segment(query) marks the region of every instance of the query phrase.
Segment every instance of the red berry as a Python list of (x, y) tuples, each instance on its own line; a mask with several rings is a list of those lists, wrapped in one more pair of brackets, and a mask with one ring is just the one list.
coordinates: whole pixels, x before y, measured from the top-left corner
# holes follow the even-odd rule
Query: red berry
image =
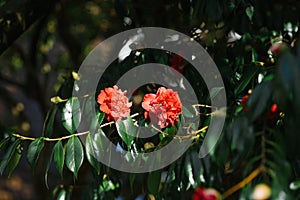
[(279, 114), (279, 109), (277, 104), (273, 104), (267, 114), (266, 118), (270, 120), (273, 120), (277, 118)]
[(277, 104), (273, 104), (270, 110), (272, 114), (273, 113), (277, 113), (278, 112), (278, 108)]

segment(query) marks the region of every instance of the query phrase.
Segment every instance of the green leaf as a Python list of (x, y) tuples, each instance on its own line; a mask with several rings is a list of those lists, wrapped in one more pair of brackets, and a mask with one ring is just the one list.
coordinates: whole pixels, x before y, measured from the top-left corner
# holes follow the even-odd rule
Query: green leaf
[(75, 178), (77, 178), (77, 176), (79, 169), (81, 166), (83, 162), (84, 154), (82, 145), (78, 137), (74, 136), (70, 138), (69, 139), (66, 145), (66, 165), (70, 171), (74, 173)]
[(234, 92), (235, 96), (237, 96), (242, 92), (245, 90), (245, 89), (253, 79), (258, 72), (259, 71), (258, 68), (257, 69), (246, 71), (248, 72), (245, 72), (244, 76), (240, 82), (240, 84), (235, 88)]
[(132, 145), (135, 138), (134, 136), (137, 134), (137, 129), (134, 125), (132, 120), (131, 117), (129, 117), (125, 120), (122, 120), (116, 123), (116, 127), (118, 131), (118, 133), (122, 140), (124, 141), (128, 148), (129, 149), (131, 145)]
[(23, 149), (20, 143), (17, 147), (17, 149), (13, 154), (11, 158), (9, 163), (7, 164), (6, 171), (8, 175), (8, 177), (9, 179), (11, 175), (14, 170), (17, 166), (21, 158), (22, 154), (22, 149)]
[(57, 196), (57, 200), (66, 200), (67, 198), (67, 193), (65, 189), (61, 189), (58, 194)]
[(31, 142), (28, 148), (27, 156), (26, 157), (28, 162), (32, 168), (34, 170), (36, 166), (39, 155), (41, 151), (44, 146), (44, 139), (45, 138), (41, 137), (36, 139), (32, 142)]
[(291, 190), (299, 190), (300, 188), (300, 181), (293, 181), (295, 182), (291, 182), (289, 187), (290, 187)]
[(18, 163), (19, 160), (21, 156), (22, 146), (20, 145), (21, 141), (22, 140), (16, 139), (8, 148), (3, 158), (0, 163), (0, 174), (2, 175), (6, 167), (10, 176), (11, 173), (15, 168)]
[(6, 148), (5, 147), (8, 142), (8, 140), (9, 142), (11, 138), (9, 137), (8, 137), (4, 139), (0, 142), (0, 151), (2, 148)]
[[(101, 112), (97, 109), (96, 111), (95, 108), (95, 101), (94, 97), (88, 97), (88, 98), (84, 104), (84, 109), (83, 111), (85, 120), (89, 122), (90, 126), (90, 133), (95, 133), (95, 132), (99, 126), (102, 122), (105, 116), (105, 113)], [(95, 114), (96, 112), (96, 116)]]
[(90, 133), (94, 134), (92, 133), (94, 133), (98, 130), (99, 126), (102, 122), (105, 116), (105, 113), (101, 112), (97, 112), (96, 115), (97, 116), (91, 117), (90, 121), (89, 119), (90, 125), (90, 131), (89, 129)]
[(236, 119), (235, 120), (231, 125), (230, 127), (232, 134), (232, 150), (236, 150), (241, 153), (246, 151), (250, 151), (252, 148), (255, 142), (255, 135), (253, 129), (253, 128), (249, 123), (247, 118), (245, 117), (240, 117)]
[(136, 174), (130, 173), (129, 176), (129, 180), (131, 192), (133, 192), (134, 186), (133, 188), (136, 176)]
[(159, 188), (161, 180), (161, 171), (159, 170), (157, 171), (156, 171), (149, 173), (147, 180), (147, 184), (149, 193), (155, 195), (157, 195), (159, 191)]
[(50, 167), (54, 152), (54, 148), (51, 149), (51, 150), (49, 159), (47, 163), (45, 172), (44, 179), (47, 189), (49, 189), (48, 180), (48, 172)]
[(264, 82), (256, 87), (253, 91), (249, 98), (247, 102), (247, 106), (249, 106), (249, 110), (250, 110), (249, 114), (251, 115), (251, 120), (253, 120), (255, 119), (263, 113), (267, 108), (269, 101), (271, 97), (272, 91), (272, 82), (268, 81), (269, 82)]
[(50, 110), (49, 111), (47, 114), (44, 124), (43, 129), (43, 133), (44, 133), (46, 137), (48, 137), (52, 134), (53, 130), (55, 117), (58, 109), (58, 106), (54, 106), (54, 108)]
[(65, 150), (64, 149), (61, 141), (59, 140), (55, 145), (53, 149), (54, 153), (54, 162), (57, 169), (61, 176), (62, 176), (64, 163)]
[(71, 134), (75, 133), (75, 132), (78, 127), (81, 120), (81, 114), (80, 105), (79, 101), (77, 97), (71, 97), (66, 103), (63, 109), (62, 114), (62, 119), (63, 125)]
[(252, 20), (254, 12), (254, 7), (252, 6), (248, 6), (250, 7), (247, 7), (245, 11), (247, 16), (252, 23)]
[(99, 161), (100, 155), (101, 157), (104, 153), (102, 145), (102, 141), (101, 136), (102, 138), (102, 131), (101, 133), (89, 134), (87, 135), (86, 139), (86, 143), (85, 147), (86, 151), (86, 156), (88, 161), (91, 165), (97, 172), (99, 175), (101, 167), (101, 163)]

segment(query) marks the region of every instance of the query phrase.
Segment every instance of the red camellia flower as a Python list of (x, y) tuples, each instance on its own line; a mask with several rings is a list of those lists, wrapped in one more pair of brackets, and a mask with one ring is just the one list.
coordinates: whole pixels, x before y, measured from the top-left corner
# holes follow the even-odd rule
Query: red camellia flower
[(182, 113), (182, 109), (180, 100), (178, 94), (171, 89), (167, 89), (163, 87), (160, 87), (157, 92), (156, 94), (146, 94), (143, 101), (142, 106), (146, 111), (145, 112), (145, 118), (149, 120), (150, 119), (152, 123), (156, 123), (161, 127), (159, 128), (164, 128), (168, 126), (172, 126), (178, 122), (178, 115)]
[(204, 189), (206, 188), (197, 188), (194, 192), (192, 198), (194, 200), (220, 200), (221, 198), (221, 194), (220, 196), (219, 192), (212, 188)]
[(100, 105), (100, 111), (106, 113), (106, 119), (109, 121), (115, 121), (117, 122), (126, 117), (130, 114), (130, 108), (132, 104), (131, 102), (128, 102), (128, 98), (125, 96), (126, 92), (126, 91), (122, 92), (115, 84), (115, 86), (101, 90), (101, 91), (97, 98), (97, 101)]

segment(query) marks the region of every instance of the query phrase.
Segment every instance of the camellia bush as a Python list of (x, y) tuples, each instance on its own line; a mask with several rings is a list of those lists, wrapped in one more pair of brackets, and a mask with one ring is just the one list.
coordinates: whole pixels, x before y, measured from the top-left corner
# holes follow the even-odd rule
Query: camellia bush
[[(43, 3), (28, 0), (22, 5), (14, 5), (5, 0), (0, 2), (0, 47), (2, 54), (0, 76), (1, 99), (6, 99), (7, 105), (11, 104), (13, 94), (7, 85), (11, 84), (39, 103), (44, 121), (42, 131), (34, 134), (29, 130), (24, 130), (1, 119), (0, 150), (0, 172), (3, 179), (10, 178), (15, 170), (26, 168), (21, 159), (26, 159), (42, 191), (34, 198), (65, 199), (173, 199), (216, 200), (224, 199), (285, 200), (300, 199), (300, 156), (298, 148), (300, 137), (298, 125), (300, 121), (300, 50), (299, 35), (300, 3), (295, 0), (256, 1), (244, 0), (217, 1), (213, 0), (135, 1), (116, 0), (111, 2), (105, 1), (47, 1)], [(139, 35), (135, 35), (135, 40), (130, 44), (120, 41), (127, 51), (119, 54), (103, 73), (93, 94), (75, 95), (74, 91), (84, 90), (79, 83), (90, 84), (79, 71), (79, 67), (90, 51), (100, 43), (113, 35), (133, 28), (150, 26), (172, 29), (190, 36), (190, 41), (200, 43), (219, 69), (225, 87), (215, 87), (209, 90), (203, 78), (185, 58), (185, 51), (177, 54), (161, 49), (144, 48), (139, 42)], [(164, 84), (150, 83), (139, 86), (130, 93), (117, 82), (125, 74), (138, 66), (155, 63), (169, 67), (162, 75)], [(215, 138), (213, 147), (204, 158), (198, 155), (204, 142), (212, 119), (223, 117), (225, 121), (220, 138)], [(175, 157), (174, 162), (160, 168), (141, 173), (134, 173), (135, 164), (153, 166), (164, 156)], [(187, 149), (172, 149), (173, 155), (158, 154), (153, 164), (149, 164), (148, 153), (157, 152), (173, 143), (179, 144), (190, 141)], [(116, 162), (113, 152), (119, 152), (127, 163), (132, 164), (132, 170), (120, 171), (101, 161)], [(183, 102), (190, 100), (188, 96), (179, 95), (189, 83), (196, 95), (197, 103), (184, 107)], [(226, 92), (227, 106), (217, 107), (212, 105), (212, 100), (219, 97), (222, 92)], [(138, 137), (146, 128), (148, 137)], [(90, 125), (84, 130), (78, 130), (81, 124)], [(165, 39), (176, 41), (175, 35)], [(54, 84), (50, 77), (57, 77)], [(135, 81), (144, 78), (137, 75)], [(107, 140), (116, 147), (108, 146)], [(21, 76), (20, 82), (14, 76)]]

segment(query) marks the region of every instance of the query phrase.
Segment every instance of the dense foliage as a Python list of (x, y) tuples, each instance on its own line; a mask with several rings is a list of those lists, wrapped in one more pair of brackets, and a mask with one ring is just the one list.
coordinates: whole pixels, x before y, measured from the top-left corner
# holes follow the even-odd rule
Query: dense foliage
[[(300, 199), (300, 155), (298, 149), (300, 138), (298, 127), (300, 116), (300, 52), (299, 35), (300, 3), (296, 0), (264, 0), (219, 0), (179, 0), (149, 1), (137, 0), (93, 1), (37, 1), (29, 0), (22, 2), (1, 0), (0, 5), (0, 40), (1, 62), (0, 77), (1, 119), (0, 152), (0, 175), (11, 177), (17, 166), (21, 169), (26, 167), (23, 163), (18, 165), (25, 157), (35, 176), (37, 191), (35, 198), (47, 197), (59, 199), (112, 199), (116, 198), (131, 199), (139, 198), (153, 199)], [(215, 89), (215, 96), (225, 88), (227, 98), (227, 108), (215, 108), (210, 106), (211, 100), (204, 82), (189, 63), (180, 57), (169, 52), (147, 49), (132, 52), (126, 58), (114, 61), (100, 80), (95, 94), (97, 98), (72, 96), (73, 83), (81, 80), (77, 71), (83, 59), (98, 43), (115, 34), (131, 28), (147, 26), (165, 27), (185, 33), (201, 44), (213, 59), (222, 75), (225, 87)], [(107, 136), (115, 144), (131, 153), (155, 151), (173, 140), (185, 140), (175, 134), (179, 124), (188, 124), (190, 128), (187, 137), (193, 141), (189, 149), (171, 165), (156, 171), (140, 174), (121, 172), (110, 168), (95, 159), (95, 148), (98, 156), (105, 153), (102, 141)], [(183, 74), (193, 87), (198, 99), (197, 109), (180, 107), (180, 101), (173, 90), (168, 90), (158, 85), (147, 85), (140, 88), (128, 100), (123, 92), (114, 86), (119, 77), (130, 69), (145, 63), (159, 63), (167, 65)], [(198, 154), (212, 116), (224, 115), (225, 111), (227, 115), (222, 135), (214, 149), (206, 158), (199, 159)], [(147, 115), (155, 115), (157, 120), (151, 131), (159, 133), (151, 138), (136, 139), (139, 127), (148, 125)], [(76, 124), (89, 120), (93, 126), (84, 132), (78, 132)], [(24, 95), (38, 108), (38, 112), (30, 111), (34, 106), (24, 107)], [(163, 104), (166, 98), (167, 118), (159, 108), (149, 106)], [(116, 107), (109, 104), (112, 92), (120, 97), (116, 102)], [(91, 106), (98, 110), (96, 118), (89, 116)], [(200, 124), (192, 123), (195, 116), (200, 116)], [(44, 119), (43, 128), (39, 128), (38, 119)], [(81, 134), (86, 136), (84, 143), (80, 138)], [(162, 90), (169, 95), (161, 94)]]

